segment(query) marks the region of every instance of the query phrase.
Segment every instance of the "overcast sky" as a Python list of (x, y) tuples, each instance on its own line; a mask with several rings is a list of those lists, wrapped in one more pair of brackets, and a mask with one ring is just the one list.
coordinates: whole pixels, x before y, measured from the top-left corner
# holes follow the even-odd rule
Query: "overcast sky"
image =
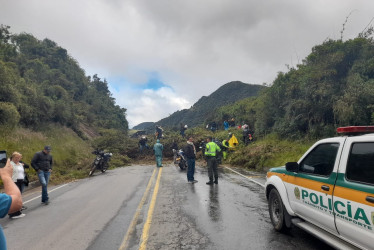
[(131, 127), (142, 122), (159, 120), (178, 110), (191, 107), (202, 95), (207, 96), (225, 83), (236, 80), (253, 84), (271, 84), (279, 71), (287, 72), (286, 65), (295, 66), (299, 63), (310, 53), (313, 46), (320, 44), (327, 39), (340, 39), (343, 26), (348, 16), (343, 35), (343, 40), (354, 38), (371, 22), (374, 15), (374, 0), (368, 0), (207, 0), (26, 0), (0, 0), (0, 24), (10, 25), (12, 33), (27, 32), (40, 39), (49, 38), (68, 51), (71, 56), (76, 59), (88, 75), (98, 74), (99, 78), (106, 79), (117, 104), (127, 109), (127, 118)]

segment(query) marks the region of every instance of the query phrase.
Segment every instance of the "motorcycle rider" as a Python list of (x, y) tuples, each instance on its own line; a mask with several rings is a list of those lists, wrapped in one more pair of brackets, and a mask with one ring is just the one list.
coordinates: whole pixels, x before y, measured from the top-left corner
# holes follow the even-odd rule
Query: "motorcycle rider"
[(196, 149), (193, 143), (193, 138), (191, 137), (188, 138), (187, 143), (184, 148), (184, 152), (187, 159), (187, 163), (188, 167), (187, 172), (187, 177), (188, 183), (194, 184), (194, 183), (198, 182), (198, 181), (194, 179), (195, 165), (196, 153)]
[[(208, 185), (218, 184), (218, 172), (217, 161), (216, 157), (217, 153), (221, 151), (220, 147), (214, 142), (212, 141), (212, 137), (208, 137), (207, 139), (207, 143), (205, 149), (205, 159), (207, 163), (208, 168), (209, 182), (205, 183)], [(213, 183), (213, 176), (215, 178)]]

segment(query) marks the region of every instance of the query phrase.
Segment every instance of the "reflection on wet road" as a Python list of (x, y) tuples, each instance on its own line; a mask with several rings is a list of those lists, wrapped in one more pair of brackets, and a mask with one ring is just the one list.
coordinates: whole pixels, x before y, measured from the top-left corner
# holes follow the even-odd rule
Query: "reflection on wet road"
[(209, 194), (208, 209), (208, 213), (212, 221), (220, 221), (221, 219), (221, 214), (219, 200), (218, 196), (219, 192), (219, 185), (209, 186)]
[(252, 173), (242, 173), (242, 176), (220, 166), (219, 184), (210, 186), (205, 184), (208, 180), (207, 168), (197, 167), (195, 177), (199, 182), (195, 184), (187, 183), (186, 173), (171, 165), (166, 165), (164, 170), (152, 225), (147, 249), (280, 249), (332, 249), (324, 243), (296, 227), (288, 234), (282, 234), (273, 230), (268, 213), (267, 203), (263, 187), (242, 177)]

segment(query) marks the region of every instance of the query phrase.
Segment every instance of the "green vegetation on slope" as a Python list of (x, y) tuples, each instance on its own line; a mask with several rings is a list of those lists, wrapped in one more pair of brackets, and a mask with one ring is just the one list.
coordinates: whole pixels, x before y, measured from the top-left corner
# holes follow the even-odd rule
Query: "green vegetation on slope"
[[(7, 150), (9, 157), (13, 151), (18, 151), (23, 154), (25, 162), (29, 164), (34, 153), (43, 149), (44, 145), (51, 145), (53, 149), (54, 167), (52, 181), (58, 183), (64, 181), (87, 176), (88, 170), (95, 156), (90, 153), (96, 147), (115, 153), (110, 164), (114, 167), (123, 166), (129, 162), (126, 152), (128, 123), (126, 119), (126, 109), (119, 107), (109, 91), (107, 82), (96, 75), (92, 76), (86, 76), (84, 71), (68, 52), (49, 39), (39, 40), (30, 34), (11, 34), (8, 26), (0, 25), (0, 150)], [(37, 179), (35, 175), (31, 175), (31, 180)]]
[(257, 95), (261, 90), (265, 88), (264, 86), (247, 84), (238, 81), (226, 83), (215, 91), (210, 95), (208, 97), (204, 96), (199, 99), (190, 109), (181, 110), (174, 113), (168, 117), (161, 120), (156, 123), (164, 127), (175, 128), (179, 129), (180, 123), (186, 124), (190, 127), (194, 127), (211, 122), (214, 117), (215, 110), (222, 106), (234, 103), (241, 99), (246, 98)]
[(374, 124), (374, 41), (370, 37), (372, 28), (367, 32), (354, 39), (346, 41), (338, 40), (329, 40), (320, 45), (314, 47), (311, 54), (296, 68), (292, 68), (286, 73), (279, 73), (271, 87), (265, 89), (258, 97), (245, 99), (234, 104), (220, 108), (215, 114), (215, 120), (223, 120), (229, 114), (238, 121), (246, 121), (258, 136), (273, 133), (292, 139), (308, 137), (313, 138), (332, 136), (337, 126), (368, 125)]
[(101, 80), (96, 74), (92, 77), (85, 76), (84, 70), (79, 65), (65, 50), (49, 39), (39, 40), (29, 34), (10, 34), (8, 26), (0, 25), (0, 125), (11, 127), (20, 126), (36, 129), (43, 124), (57, 123), (72, 128), (79, 135), (84, 136), (80, 130), (80, 123), (88, 124), (94, 128), (118, 129), (126, 133), (128, 128), (126, 117), (126, 109), (122, 108), (115, 104), (105, 80)]
[[(219, 131), (214, 134), (204, 128), (202, 124), (215, 120), (220, 126), (225, 119), (234, 117), (238, 123), (246, 122), (254, 132), (255, 142), (246, 147), (241, 145), (230, 156), (227, 162), (234, 165), (259, 170), (297, 160), (317, 138), (334, 135), (335, 127), (353, 125), (371, 125), (374, 121), (374, 43), (371, 37), (374, 29), (370, 28), (353, 40), (328, 40), (312, 49), (311, 53), (301, 64), (285, 73), (280, 72), (270, 88), (238, 82), (231, 82), (221, 87), (209, 97), (202, 97), (191, 109), (179, 111), (159, 122), (165, 129), (165, 156), (171, 156), (170, 147), (173, 139), (177, 139), (180, 146), (186, 142), (178, 133), (179, 123), (188, 124), (189, 128), (185, 134), (195, 136), (196, 141), (201, 141), (209, 134), (221, 140), (227, 138), (227, 131)], [(76, 61), (65, 50), (49, 39), (39, 40), (29, 34), (10, 34), (9, 27), (0, 25), (0, 126), (2, 139), (0, 146), (9, 151), (17, 150), (24, 154), (26, 161), (31, 159), (32, 155), (46, 144), (51, 144), (56, 162), (55, 169), (56, 180), (62, 180), (85, 175), (93, 158), (90, 153), (93, 148), (99, 147), (115, 153), (112, 163), (114, 167), (128, 163), (130, 159), (139, 159), (137, 139), (128, 139), (127, 132), (126, 110), (116, 105), (108, 88), (107, 82), (96, 75), (92, 77), (86, 76)], [(229, 129), (241, 140), (241, 130)], [(149, 146), (153, 145), (155, 139), (150, 136)]]
[(230, 154), (227, 162), (233, 165), (249, 169), (260, 171), (267, 171), (269, 168), (279, 166), (284, 166), (286, 162), (296, 162), (307, 150), (315, 141), (303, 140), (293, 140), (283, 139), (274, 134), (272, 134), (256, 141), (245, 147), (241, 144), (235, 151)]

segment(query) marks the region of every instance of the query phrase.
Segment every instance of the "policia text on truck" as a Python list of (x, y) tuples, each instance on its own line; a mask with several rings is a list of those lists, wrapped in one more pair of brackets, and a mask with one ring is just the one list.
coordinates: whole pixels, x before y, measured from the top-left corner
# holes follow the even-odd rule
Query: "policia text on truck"
[(293, 224), (311, 233), (336, 248), (341, 249), (359, 248), (364, 249), (372, 249), (374, 240), (374, 126), (355, 126), (336, 129), (342, 136), (320, 140), (313, 145), (297, 162), (286, 163), (285, 167), (271, 168), (267, 175), (266, 190), (266, 196), (268, 200), (270, 218), (275, 229), (279, 231), (288, 230)]

